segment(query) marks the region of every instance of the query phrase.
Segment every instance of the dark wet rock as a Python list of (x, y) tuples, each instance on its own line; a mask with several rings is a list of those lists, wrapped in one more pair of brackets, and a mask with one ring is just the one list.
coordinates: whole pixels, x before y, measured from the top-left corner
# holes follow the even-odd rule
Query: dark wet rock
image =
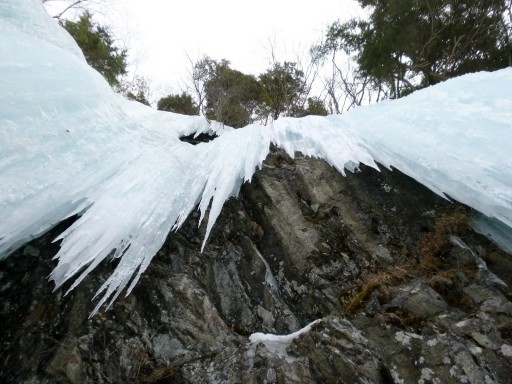
[[(275, 149), (250, 184), (243, 185), (239, 198), (226, 203), (204, 251), (200, 252), (205, 226), (198, 228), (199, 213), (193, 212), (183, 227), (166, 242), (129, 297), (121, 296), (110, 309), (88, 318), (96, 303), (90, 299), (112, 271), (116, 261), (104, 263), (66, 296), (66, 286), (52, 293), (53, 285), (47, 281), (59, 245), (51, 242), (73, 219), (31, 242), (0, 263), (0, 289), (2, 325), (0, 329), (0, 382), (67, 383), (319, 383), (509, 383), (512, 376), (512, 264), (510, 256), (468, 228), (470, 210), (435, 195), (402, 173), (383, 169), (380, 173), (365, 167), (345, 178), (323, 161), (298, 156), (294, 161)], [(256, 332), (290, 335), (317, 320), (310, 329), (280, 343), (248, 339)]]
[(213, 140), (214, 138), (215, 137), (205, 133), (202, 133), (198, 135), (194, 134), (180, 137), (180, 141), (186, 142), (193, 145), (196, 145), (200, 143), (205, 143)]

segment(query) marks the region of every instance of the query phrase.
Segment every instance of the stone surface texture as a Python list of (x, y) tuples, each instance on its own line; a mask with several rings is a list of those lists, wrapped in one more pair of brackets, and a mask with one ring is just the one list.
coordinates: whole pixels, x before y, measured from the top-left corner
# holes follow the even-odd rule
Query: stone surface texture
[[(472, 230), (470, 210), (437, 196), (398, 171), (363, 169), (344, 177), (324, 162), (299, 155), (294, 159), (275, 149), (250, 184), (244, 185), (238, 198), (229, 200), (215, 225), (203, 254), (200, 250), (205, 224), (198, 228), (199, 213), (193, 213), (178, 232), (170, 236), (130, 296), (118, 299), (110, 309), (88, 318), (95, 304), (91, 298), (113, 269), (115, 261), (105, 262), (68, 295), (65, 287), (54, 292), (47, 277), (54, 266), (58, 244), (50, 242), (69, 222), (24, 246), (0, 264), (0, 383), (217, 383), (510, 383), (512, 379), (512, 258)], [(317, 320), (310, 330), (284, 342), (251, 342), (249, 336), (255, 332), (288, 335)]]

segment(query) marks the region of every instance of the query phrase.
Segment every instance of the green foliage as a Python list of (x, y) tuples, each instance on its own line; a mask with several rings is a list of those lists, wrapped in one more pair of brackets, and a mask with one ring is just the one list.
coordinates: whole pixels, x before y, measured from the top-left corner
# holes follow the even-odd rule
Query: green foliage
[(253, 122), (254, 117), (257, 113), (264, 99), (264, 90), (262, 86), (255, 77), (230, 68), (228, 60), (218, 61), (205, 57), (195, 65), (194, 71), (196, 78), (195, 80), (200, 80), (204, 85), (204, 95), (205, 101), (204, 112), (207, 117), (218, 121), (235, 128), (242, 127)]
[(309, 97), (307, 100), (307, 108), (302, 108), (296, 111), (292, 116), (298, 117), (302, 117), (310, 115), (327, 116), (328, 112), (323, 101), (317, 97)]
[(273, 67), (269, 69), (263, 74), (259, 76), (260, 81), (265, 89), (266, 95), (266, 104), (271, 116), (274, 121), (282, 114), (286, 113), (289, 115), (296, 115), (293, 111), (299, 109), (299, 102), (302, 92), (304, 84), (304, 74), (301, 70), (297, 69), (296, 63), (290, 62), (284, 62), (283, 64), (275, 63)]
[(184, 92), (181, 94), (172, 94), (162, 98), (158, 101), (157, 105), (157, 109), (159, 110), (177, 113), (185, 115), (199, 115), (199, 108), (193, 100), (191, 95), (187, 94)]
[(101, 73), (111, 86), (118, 86), (120, 77), (126, 74), (126, 65), (127, 53), (125, 49), (121, 49), (115, 46), (113, 36), (107, 27), (99, 25), (93, 22), (91, 14), (85, 11), (76, 22), (65, 20), (60, 23), (70, 34), (75, 40), (81, 49), (89, 65)]
[(327, 111), (324, 104), (320, 99), (313, 97), (306, 100), (306, 96), (309, 90), (306, 84), (304, 73), (292, 62), (277, 63), (257, 78), (243, 73), (230, 67), (230, 63), (226, 60), (216, 61), (206, 56), (194, 64), (192, 75), (193, 85), (201, 112), (208, 118), (215, 120), (236, 128), (245, 126), (256, 121), (265, 123), (276, 119), (283, 115), (291, 116), (326, 115)]
[(128, 91), (126, 95), (126, 96), (128, 99), (136, 101), (148, 106), (150, 106), (150, 102), (147, 99), (146, 95), (141, 91), (134, 93), (130, 91)]
[(486, 0), (470, 1), (448, 0), (358, 0), (362, 6), (370, 9), (370, 18), (364, 21), (354, 20), (344, 23), (335, 23), (330, 26), (324, 44), (317, 48), (317, 54), (324, 57), (338, 49), (355, 55), (359, 66), (358, 73), (360, 77), (368, 76), (376, 82), (388, 86), (392, 97), (400, 97), (418, 88), (430, 85), (461, 74), (483, 70), (495, 70), (511, 64), (511, 30), (510, 23), (505, 17), (510, 0)]

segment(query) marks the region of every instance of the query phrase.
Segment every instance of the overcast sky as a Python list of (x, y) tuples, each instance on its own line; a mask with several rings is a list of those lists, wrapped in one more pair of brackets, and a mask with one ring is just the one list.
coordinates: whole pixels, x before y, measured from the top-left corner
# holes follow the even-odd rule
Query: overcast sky
[(234, 68), (246, 73), (261, 74), (268, 66), (272, 45), (279, 61), (295, 61), (298, 54), (306, 54), (310, 46), (324, 35), (327, 25), (339, 19), (347, 19), (359, 14), (357, 3), (352, 0), (324, 0), (308, 1), (286, 0), (261, 0), (254, 2), (231, 0), (184, 0), (175, 2), (168, 0), (115, 0), (106, 2), (101, 11), (103, 21), (111, 25), (114, 34), (130, 48), (130, 58), (136, 73), (150, 79), (153, 87), (158, 91), (169, 90), (179, 91), (181, 86), (187, 79), (187, 72), (190, 67), (187, 55), (195, 60), (203, 55), (207, 55), (214, 59), (228, 59)]

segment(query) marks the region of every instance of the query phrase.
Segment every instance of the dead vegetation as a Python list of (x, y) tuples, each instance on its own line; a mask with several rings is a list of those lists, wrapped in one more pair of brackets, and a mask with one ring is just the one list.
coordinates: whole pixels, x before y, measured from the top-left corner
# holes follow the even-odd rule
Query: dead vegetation
[(512, 340), (512, 320), (508, 320), (501, 323), (497, 326), (497, 328), (500, 333), (502, 338), (505, 339)]
[(374, 291), (378, 290), (381, 301), (388, 301), (391, 295), (390, 288), (395, 285), (406, 280), (409, 276), (408, 270), (398, 265), (377, 273), (371, 274), (362, 274), (361, 281), (358, 287), (361, 287), (357, 293), (353, 296), (340, 314), (341, 317), (345, 317), (349, 314), (354, 312)]
[[(384, 304), (390, 301), (393, 288), (412, 280), (420, 278), (447, 300), (453, 306), (465, 307), (471, 304), (461, 290), (469, 276), (475, 271), (466, 267), (453, 267), (458, 264), (450, 261), (449, 253), (453, 246), (452, 241), (452, 236), (462, 237), (471, 231), (471, 218), (467, 208), (460, 206), (454, 208), (438, 216), (432, 229), (421, 237), (412, 252), (407, 251), (405, 245), (400, 258), (395, 265), (379, 271), (377, 266), (372, 266), (369, 270), (363, 271), (355, 285), (348, 288), (339, 296), (344, 308), (339, 315), (345, 317), (356, 312), (369, 298), (377, 290), (379, 303)], [(405, 314), (397, 313), (381, 313), (376, 315), (384, 322), (405, 325), (414, 321)]]
[(419, 255), (421, 267), (428, 270), (435, 270), (443, 267), (443, 263), (442, 256), (452, 248), (451, 239), (452, 236), (463, 236), (469, 232), (471, 228), (471, 217), (465, 208), (458, 206), (451, 211), (441, 215), (436, 220), (434, 230), (424, 235), (418, 242), (416, 248), (417, 254)]

